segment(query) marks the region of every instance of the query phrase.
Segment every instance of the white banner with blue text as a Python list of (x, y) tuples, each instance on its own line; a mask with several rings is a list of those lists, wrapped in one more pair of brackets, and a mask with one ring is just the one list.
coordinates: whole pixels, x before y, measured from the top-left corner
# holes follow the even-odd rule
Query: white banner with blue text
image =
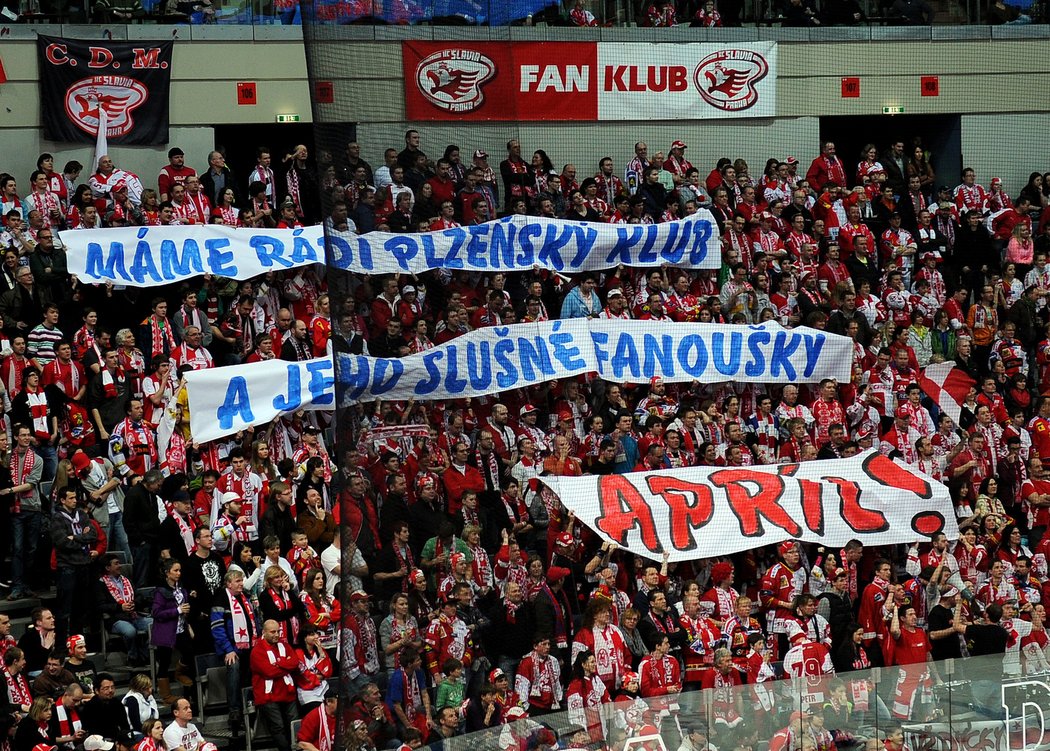
[(853, 341), (846, 337), (804, 327), (786, 329), (773, 322), (752, 326), (593, 319), (570, 319), (479, 329), (423, 352), (400, 358), (378, 358), (361, 355), (338, 354), (338, 368), (326, 358), (297, 363), (278, 360), (197, 371), (187, 375), (192, 432), (198, 441), (207, 441), (267, 422), (282, 413), (306, 407), (331, 409), (337, 381), (344, 404), (383, 400), (442, 400), (482, 396), (554, 380), (594, 373), (606, 381), (644, 383), (657, 375), (668, 382), (816, 383), (825, 378), (850, 379)]
[[(617, 266), (648, 267), (667, 265), (693, 269), (718, 269), (721, 262), (719, 231), (711, 212), (704, 209), (682, 220), (652, 225), (617, 225), (515, 215), (483, 224), (417, 234), (370, 233), (363, 235), (332, 233), (328, 239), (332, 250), (327, 262), (336, 268), (362, 274), (419, 273), (434, 269), (498, 272), (526, 271), (538, 267), (563, 274), (601, 270)], [(293, 229), (232, 228), (221, 225), (180, 225), (63, 231), (60, 236), (67, 251), (69, 271), (83, 282), (143, 287), (175, 283), (204, 274), (242, 280), (272, 271), (280, 271), (326, 261), (324, 232), (321, 226)]]

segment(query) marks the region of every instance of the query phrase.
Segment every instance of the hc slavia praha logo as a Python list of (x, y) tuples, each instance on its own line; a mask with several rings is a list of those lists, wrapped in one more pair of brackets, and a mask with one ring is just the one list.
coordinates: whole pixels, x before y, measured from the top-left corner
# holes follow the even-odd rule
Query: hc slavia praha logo
[(76, 82), (69, 87), (65, 96), (65, 110), (69, 118), (79, 128), (92, 135), (97, 133), (100, 110), (104, 110), (107, 117), (107, 132), (110, 137), (124, 136), (131, 132), (134, 126), (132, 112), (148, 100), (149, 92), (145, 85), (129, 76), (97, 75)]
[(496, 75), (496, 66), (490, 58), (478, 51), (459, 48), (449, 48), (432, 54), (422, 60), (416, 67), (415, 78), (419, 91), (432, 105), (451, 113), (468, 113), (480, 107), (484, 100), (482, 86)]
[(729, 49), (719, 51), (705, 57), (696, 67), (693, 74), (693, 82), (701, 96), (711, 106), (727, 111), (738, 111), (750, 108), (758, 102), (757, 83), (766, 77), (769, 71), (768, 63), (763, 56), (750, 50)]

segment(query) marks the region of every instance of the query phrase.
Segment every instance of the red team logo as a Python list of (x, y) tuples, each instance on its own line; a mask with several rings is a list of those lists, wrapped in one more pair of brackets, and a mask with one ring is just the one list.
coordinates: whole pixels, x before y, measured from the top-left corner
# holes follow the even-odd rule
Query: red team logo
[(758, 100), (756, 84), (764, 78), (769, 71), (768, 63), (762, 55), (749, 50), (732, 49), (719, 51), (704, 58), (697, 66), (693, 74), (693, 81), (703, 99), (712, 106), (727, 111), (740, 111), (752, 107)]
[(107, 118), (107, 132), (110, 137), (119, 137), (130, 133), (134, 126), (132, 114), (135, 109), (145, 103), (150, 96), (145, 84), (129, 77), (109, 75), (97, 75), (78, 81), (70, 86), (65, 95), (65, 110), (70, 119), (78, 128), (92, 135), (97, 134), (100, 109), (105, 111)]
[(434, 106), (451, 113), (468, 113), (480, 107), (485, 99), (481, 87), (496, 75), (496, 66), (490, 58), (478, 51), (466, 49), (445, 49), (425, 57), (416, 67), (415, 78), (419, 91)]

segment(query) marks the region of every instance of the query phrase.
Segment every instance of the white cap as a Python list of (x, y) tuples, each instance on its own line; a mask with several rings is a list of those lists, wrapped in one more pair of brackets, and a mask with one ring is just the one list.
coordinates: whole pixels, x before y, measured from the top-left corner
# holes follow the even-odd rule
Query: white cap
[(91, 735), (84, 740), (83, 747), (85, 751), (111, 751), (114, 747), (114, 742), (108, 741), (100, 735)]
[(229, 503), (235, 501), (241, 501), (242, 499), (241, 495), (237, 493), (233, 492), (227, 492), (222, 495), (221, 500), (221, 505), (224, 506)]

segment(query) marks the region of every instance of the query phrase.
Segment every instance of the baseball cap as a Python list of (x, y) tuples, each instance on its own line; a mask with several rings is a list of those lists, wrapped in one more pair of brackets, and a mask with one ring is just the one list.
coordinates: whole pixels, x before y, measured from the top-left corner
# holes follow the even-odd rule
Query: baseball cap
[(687, 147), (684, 141), (680, 140), (676, 140), (672, 143), (670, 148), (673, 149), (677, 148), (686, 149)]
[(571, 573), (569, 569), (558, 566), (551, 566), (547, 572), (547, 579), (549, 583), (554, 583), (563, 579)]
[(91, 460), (83, 451), (78, 451), (72, 456), (71, 461), (78, 476), (84, 473), (90, 468)]
[(619, 297), (623, 297), (623, 291), (618, 287), (614, 287), (607, 292), (607, 298)]
[(488, 159), (488, 153), (481, 149), (476, 149), (473, 155), (473, 159)]
[(356, 602), (368, 600), (372, 597), (364, 591), (359, 589), (354, 591), (349, 598), (350, 602)]
[(522, 406), (519, 412), (519, 416), (523, 417), (534, 413), (538, 412), (538, 408), (531, 404), (527, 404)]
[(564, 409), (558, 412), (558, 417), (559, 421), (573, 421), (573, 416), (571, 410)]
[(323, 431), (319, 427), (312, 425), (305, 425), (302, 430), (303, 433), (319, 434)]
[(229, 503), (236, 501), (241, 501), (242, 497), (238, 493), (232, 492), (225, 492), (221, 497), (221, 505), (224, 506)]
[(489, 683), (494, 683), (499, 680), (507, 678), (506, 674), (502, 669), (497, 667), (489, 673)]
[(911, 413), (906, 407), (902, 405), (897, 408), (895, 412), (895, 417), (900, 418), (911, 418)]
[(119, 180), (112, 186), (112, 192), (117, 192), (128, 189), (127, 182), (124, 180)]
[(114, 743), (105, 739), (100, 735), (91, 735), (84, 740), (83, 747), (85, 751), (111, 751), (114, 747)]
[(412, 293), (418, 293), (415, 287), (411, 285), (407, 285), (401, 290), (401, 294), (404, 295)]
[(790, 165), (797, 164), (799, 160), (796, 157), (792, 156), (788, 156), (785, 161), (786, 163)]

